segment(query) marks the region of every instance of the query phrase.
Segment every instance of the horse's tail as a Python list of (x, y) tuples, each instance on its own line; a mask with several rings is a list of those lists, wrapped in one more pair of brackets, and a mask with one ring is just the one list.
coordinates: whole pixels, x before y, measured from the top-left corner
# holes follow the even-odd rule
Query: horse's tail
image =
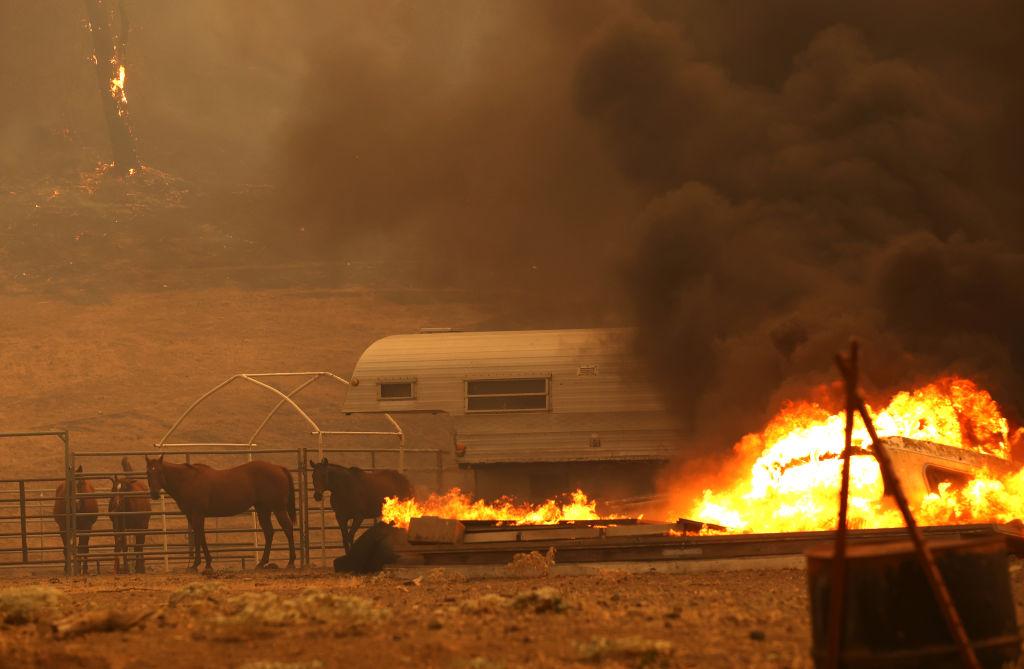
[(293, 524), (297, 522), (295, 489), (293, 477), (291, 472), (286, 468), (282, 467), (287, 475), (288, 481), (288, 498), (287, 511), (289, 518)]

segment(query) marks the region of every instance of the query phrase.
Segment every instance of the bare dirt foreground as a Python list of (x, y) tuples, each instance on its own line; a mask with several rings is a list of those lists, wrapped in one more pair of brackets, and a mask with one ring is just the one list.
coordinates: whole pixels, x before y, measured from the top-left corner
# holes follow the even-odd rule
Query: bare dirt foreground
[[(0, 667), (176, 668), (183, 667), (270, 668), (388, 667), (397, 666), (501, 668), (524, 667), (810, 667), (804, 574), (800, 569), (679, 574), (629, 573), (609, 569), (583, 576), (514, 577), (502, 574), (474, 579), (446, 571), (397, 571), (370, 578), (337, 577), (321, 572), (224, 572), (213, 576), (163, 575), (20, 579), (0, 585), (0, 612), (6, 600), (8, 622), (0, 627)], [(151, 615), (131, 631), (95, 632), (58, 640), (50, 628), (53, 620), (82, 611), (110, 609)], [(17, 596), (32, 602), (20, 608)]]

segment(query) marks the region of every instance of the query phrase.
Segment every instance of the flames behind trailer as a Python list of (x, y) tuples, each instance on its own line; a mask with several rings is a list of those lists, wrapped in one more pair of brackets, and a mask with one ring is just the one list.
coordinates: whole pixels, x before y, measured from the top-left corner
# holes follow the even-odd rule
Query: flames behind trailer
[(344, 407), (346, 413), (383, 412), (436, 412), (451, 416), (455, 441), (447, 447), (458, 466), (472, 473), (470, 484), (478, 496), (490, 498), (506, 494), (536, 501), (579, 487), (604, 498), (621, 498), (651, 494), (658, 469), (678, 450), (682, 440), (677, 427), (640, 363), (631, 353), (632, 330), (620, 329), (466, 332), (445, 331), (384, 337), (370, 345), (358, 360)]

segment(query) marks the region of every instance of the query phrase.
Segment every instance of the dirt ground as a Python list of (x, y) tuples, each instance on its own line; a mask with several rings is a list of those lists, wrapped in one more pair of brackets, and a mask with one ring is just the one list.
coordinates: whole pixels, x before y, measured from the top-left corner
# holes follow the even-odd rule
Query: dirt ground
[[(112, 577), (19, 579), (15, 587), (45, 586), (61, 593), (57, 604), (40, 615), (40, 621), (0, 627), (0, 665), (12, 669), (25, 667), (154, 668), (216, 667), (241, 668), (389, 667), (393, 666), (475, 668), (552, 667), (808, 667), (810, 642), (804, 574), (796, 569), (684, 574), (633, 574), (609, 569), (593, 575), (522, 578), (500, 575), (478, 579), (440, 570), (400, 570), (375, 577), (336, 577), (317, 570), (310, 573), (226, 572), (210, 577), (179, 574)], [(97, 633), (56, 641), (47, 623), (62, 615), (105, 608), (154, 613), (136, 630)]]

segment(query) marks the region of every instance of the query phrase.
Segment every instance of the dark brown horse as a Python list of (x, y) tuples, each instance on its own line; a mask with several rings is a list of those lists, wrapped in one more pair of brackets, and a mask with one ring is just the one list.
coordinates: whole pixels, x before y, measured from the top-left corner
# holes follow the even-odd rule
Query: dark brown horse
[[(96, 498), (84, 496), (94, 492), (94, 487), (86, 480), (81, 478), (76, 481), (75, 488), (76, 493), (75, 504), (75, 527), (78, 538), (78, 547), (79, 569), (80, 573), (88, 573), (87, 557), (89, 550), (90, 532), (98, 517), (98, 504)], [(60, 483), (56, 489), (53, 510), (53, 517), (59, 528), (62, 542), (66, 556), (68, 550), (67, 539), (68, 519), (65, 495), (66, 488), (65, 483)], [(79, 474), (83, 473), (83, 468), (80, 464), (75, 471)]]
[(325, 456), (320, 463), (310, 462), (313, 474), (314, 498), (318, 501), (322, 500), (324, 491), (331, 491), (331, 506), (335, 513), (347, 555), (351, 550), (356, 533), (364, 519), (380, 519), (384, 499), (388, 497), (407, 499), (413, 496), (413, 487), (404, 475), (394, 470), (365, 471), (357, 467), (346, 467), (330, 464)]
[[(108, 510), (114, 532), (114, 573), (127, 573), (131, 571), (127, 554), (129, 533), (134, 532), (133, 540), (134, 566), (135, 573), (145, 573), (144, 546), (150, 519), (151, 504), (147, 494), (148, 488), (144, 481), (114, 475)], [(131, 473), (132, 469), (127, 457), (123, 457), (121, 463), (124, 472)]]
[(196, 571), (200, 561), (200, 548), (205, 558), (205, 568), (210, 571), (212, 562), (206, 539), (204, 526), (206, 517), (225, 517), (237, 515), (254, 508), (265, 538), (264, 550), (258, 568), (268, 565), (274, 531), (271, 519), (272, 512), (289, 540), (289, 568), (294, 567), (295, 553), (293, 528), (296, 521), (294, 488), (291, 473), (284, 467), (264, 461), (255, 461), (225, 470), (218, 470), (202, 464), (182, 464), (164, 463), (163, 455), (153, 459), (146, 457), (147, 473), (151, 499), (159, 499), (160, 490), (166, 490), (187, 518), (193, 537), (195, 560), (189, 570)]

